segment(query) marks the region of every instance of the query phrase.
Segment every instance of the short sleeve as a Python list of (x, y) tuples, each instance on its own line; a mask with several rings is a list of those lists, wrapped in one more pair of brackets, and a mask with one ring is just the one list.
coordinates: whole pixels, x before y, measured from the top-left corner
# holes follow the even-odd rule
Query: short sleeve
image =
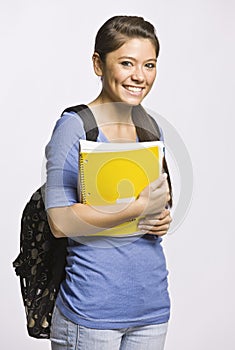
[(45, 208), (48, 209), (54, 207), (60, 207), (69, 206), (79, 201), (77, 191), (79, 152), (79, 139), (85, 139), (85, 133), (82, 120), (76, 113), (70, 112), (72, 113), (64, 113), (62, 117), (57, 121), (50, 140), (45, 149), (46, 157), (46, 170), (47, 172), (45, 198)]

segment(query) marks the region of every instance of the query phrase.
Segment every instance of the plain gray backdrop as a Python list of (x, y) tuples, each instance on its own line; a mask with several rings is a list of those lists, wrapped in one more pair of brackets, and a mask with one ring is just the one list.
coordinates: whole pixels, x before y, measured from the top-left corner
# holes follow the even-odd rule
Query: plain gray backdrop
[(90, 102), (99, 92), (100, 82), (93, 72), (91, 60), (95, 34), (106, 19), (116, 14), (132, 14), (141, 15), (155, 25), (160, 40), (161, 48), (158, 66), (158, 76), (154, 87), (144, 105), (159, 113), (171, 123), (181, 136), (190, 155), (194, 171), (194, 190), (192, 203), (187, 216), (177, 231), (164, 238), (164, 247), (168, 264), (172, 312), (165, 350), (217, 350), (234, 348), (235, 344), (234, 259), (235, 234), (234, 225), (234, 154), (234, 106), (233, 97), (235, 88), (234, 63), (234, 15), (235, 5), (232, 0), (181, 0), (117, 1), (101, 0), (97, 2), (72, 0), (40, 0), (1, 0), (0, 8), (1, 62), (0, 66), (1, 166), (1, 309), (0, 325), (2, 349), (49, 350), (49, 341), (28, 338), (18, 280), (12, 267), (12, 263), (19, 251), (19, 240), (20, 218), (23, 207), (34, 190), (41, 185), (44, 149), (49, 139), (55, 122), (64, 108), (74, 104)]

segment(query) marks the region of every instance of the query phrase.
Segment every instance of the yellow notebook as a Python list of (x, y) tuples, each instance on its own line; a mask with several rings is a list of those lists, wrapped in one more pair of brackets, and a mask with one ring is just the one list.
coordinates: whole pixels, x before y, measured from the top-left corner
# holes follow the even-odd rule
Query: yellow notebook
[[(113, 205), (117, 203), (129, 203), (137, 198), (140, 193), (148, 184), (157, 179), (162, 171), (162, 162), (164, 154), (164, 146), (161, 141), (157, 141), (133, 143), (109, 143), (95, 142), (84, 140), (80, 140), (80, 155), (79, 159), (80, 189), (82, 203), (97, 206), (104, 206)], [(94, 235), (122, 236), (137, 233), (138, 218), (98, 233)]]

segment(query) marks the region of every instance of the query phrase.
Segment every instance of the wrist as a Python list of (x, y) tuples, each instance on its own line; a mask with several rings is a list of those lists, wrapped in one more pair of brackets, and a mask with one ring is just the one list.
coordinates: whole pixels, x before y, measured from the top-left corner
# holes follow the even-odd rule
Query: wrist
[(131, 203), (131, 209), (133, 212), (133, 218), (139, 217), (142, 216), (145, 208), (145, 204), (143, 200), (140, 197), (135, 200), (135, 201)]

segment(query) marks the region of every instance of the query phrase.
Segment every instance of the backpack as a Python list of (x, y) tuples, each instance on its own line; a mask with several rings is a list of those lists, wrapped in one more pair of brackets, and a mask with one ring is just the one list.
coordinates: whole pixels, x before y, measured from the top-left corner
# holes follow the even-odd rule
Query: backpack
[[(20, 253), (14, 261), (13, 265), (16, 274), (20, 279), (20, 285), (23, 302), (25, 309), (28, 335), (32, 337), (46, 339), (50, 338), (50, 328), (52, 315), (56, 298), (59, 290), (60, 284), (65, 277), (65, 271), (67, 251), (67, 238), (55, 238), (50, 229), (44, 204), (44, 200), (45, 184), (34, 192), (29, 201), (24, 208), (21, 219), (20, 242)], [(160, 139), (160, 130), (155, 120), (146, 113), (142, 106), (133, 107), (133, 113), (132, 117), (140, 141), (150, 141)], [(85, 105), (80, 105), (64, 109), (62, 116), (64, 112), (76, 112), (82, 119), (87, 140), (96, 141), (98, 136), (98, 128), (94, 117), (90, 109)], [(167, 174), (168, 172), (166, 161), (163, 165)]]

